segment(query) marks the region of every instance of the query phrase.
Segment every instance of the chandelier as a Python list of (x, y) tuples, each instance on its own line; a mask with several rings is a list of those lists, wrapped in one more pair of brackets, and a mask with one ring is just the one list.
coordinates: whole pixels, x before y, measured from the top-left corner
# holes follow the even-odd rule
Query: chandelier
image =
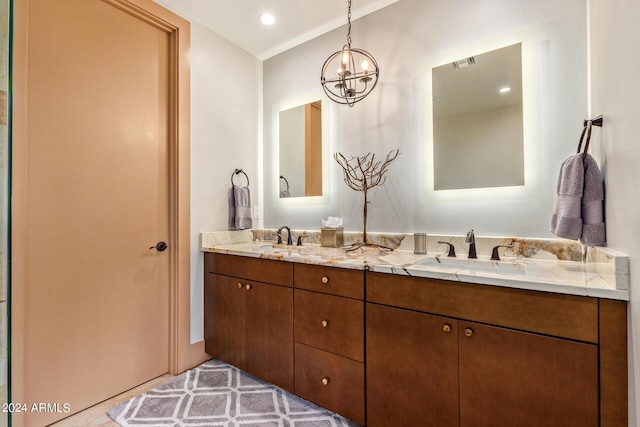
[(348, 22), (347, 42), (340, 51), (335, 52), (324, 63), (321, 75), (321, 83), (325, 92), (330, 99), (340, 104), (346, 104), (351, 107), (357, 102), (366, 97), (376, 85), (379, 74), (379, 69), (375, 58), (365, 50), (351, 47), (351, 0), (348, 0), (348, 12), (347, 16)]

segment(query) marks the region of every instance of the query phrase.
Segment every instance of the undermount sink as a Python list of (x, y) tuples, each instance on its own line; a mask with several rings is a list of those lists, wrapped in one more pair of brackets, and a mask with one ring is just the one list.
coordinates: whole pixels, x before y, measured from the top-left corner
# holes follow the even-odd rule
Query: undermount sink
[(289, 245), (273, 243), (274, 244), (263, 244), (256, 249), (260, 250), (263, 254), (284, 254), (292, 256), (294, 255), (298, 256), (314, 256), (313, 252), (307, 246), (303, 246)]
[(429, 256), (418, 260), (414, 265), (444, 268), (461, 269), (475, 271), (482, 271), (503, 274), (525, 274), (525, 265), (512, 260), (493, 261), (488, 258), (468, 259), (470, 258), (451, 258), (444, 256), (437, 256), (433, 257)]
[(292, 246), (286, 246), (279, 244), (265, 244), (258, 247), (259, 250), (263, 252), (274, 253), (288, 252), (296, 248)]

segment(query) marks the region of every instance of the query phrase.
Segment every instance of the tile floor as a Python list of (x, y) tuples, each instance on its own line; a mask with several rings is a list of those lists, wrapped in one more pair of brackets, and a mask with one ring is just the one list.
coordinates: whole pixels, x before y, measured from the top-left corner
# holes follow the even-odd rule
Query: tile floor
[(119, 403), (127, 400), (133, 397), (143, 393), (162, 384), (174, 376), (167, 374), (159, 377), (98, 404), (51, 425), (53, 427), (116, 427), (119, 425), (111, 420), (107, 414), (109, 409)]

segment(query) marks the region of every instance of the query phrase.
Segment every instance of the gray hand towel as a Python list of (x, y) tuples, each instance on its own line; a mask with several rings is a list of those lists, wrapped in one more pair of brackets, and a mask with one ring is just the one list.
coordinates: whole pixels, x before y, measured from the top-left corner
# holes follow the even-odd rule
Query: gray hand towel
[(233, 229), (239, 230), (252, 228), (251, 203), (249, 187), (241, 187), (233, 184), (230, 194), (230, 228)]
[(560, 169), (557, 187), (557, 199), (555, 208), (551, 220), (551, 231), (559, 237), (576, 240), (579, 239), (582, 233), (582, 220), (581, 205), (584, 181), (584, 170), (581, 153), (570, 157), (564, 161)]
[(603, 209), (604, 193), (603, 178), (596, 161), (590, 154), (586, 154), (584, 158), (584, 187), (582, 201), (582, 229), (580, 241), (587, 246), (604, 246), (606, 243), (606, 238), (605, 225), (603, 217)]
[(554, 212), (551, 219), (551, 231), (558, 237), (576, 240), (580, 239), (585, 246), (603, 246), (605, 242), (605, 225), (603, 221), (603, 204), (604, 196), (602, 175), (595, 160), (591, 155), (579, 153), (565, 160), (561, 166), (557, 188), (557, 200)]

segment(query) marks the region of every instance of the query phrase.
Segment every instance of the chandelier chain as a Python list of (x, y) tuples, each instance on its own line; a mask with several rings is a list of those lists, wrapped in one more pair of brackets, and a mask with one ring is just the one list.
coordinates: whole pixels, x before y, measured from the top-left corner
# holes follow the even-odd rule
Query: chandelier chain
[(348, 20), (348, 26), (347, 43), (350, 48), (351, 44), (351, 0), (348, 0), (348, 16), (347, 14)]
[[(351, 47), (351, 34), (352, 0), (347, 0), (348, 7), (347, 14), (347, 44), (328, 58), (324, 63), (321, 74), (321, 84), (327, 96), (334, 102), (352, 107), (355, 103), (365, 98), (377, 84), (379, 73), (379, 69), (375, 58), (365, 50)], [(331, 73), (337, 68), (337, 74)]]

